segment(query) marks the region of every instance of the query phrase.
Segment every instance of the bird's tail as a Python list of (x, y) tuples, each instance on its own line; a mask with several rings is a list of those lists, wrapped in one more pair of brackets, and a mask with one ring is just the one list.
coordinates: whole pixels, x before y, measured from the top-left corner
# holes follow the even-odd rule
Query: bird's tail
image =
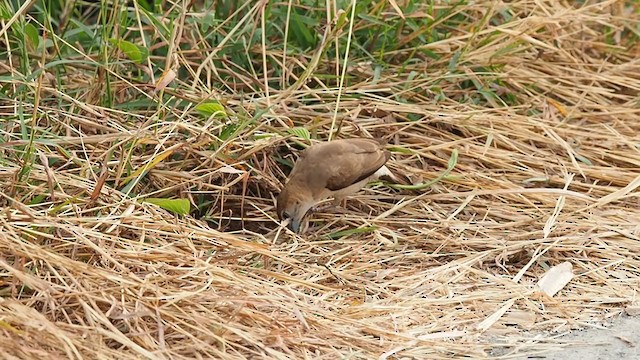
[[(379, 178), (393, 183), (397, 185), (403, 185), (408, 186), (415, 185), (415, 182), (405, 175), (401, 173), (397, 172), (392, 172), (387, 166), (383, 166), (377, 171), (375, 175)], [(392, 138), (395, 134), (389, 134), (391, 135), (375, 138), (382, 146), (388, 145)], [(390, 156), (390, 152), (388, 156)]]
[(404, 175), (397, 173), (392, 172), (387, 166), (382, 166), (375, 174), (378, 178), (392, 182), (396, 184), (405, 185), (413, 185), (410, 179)]

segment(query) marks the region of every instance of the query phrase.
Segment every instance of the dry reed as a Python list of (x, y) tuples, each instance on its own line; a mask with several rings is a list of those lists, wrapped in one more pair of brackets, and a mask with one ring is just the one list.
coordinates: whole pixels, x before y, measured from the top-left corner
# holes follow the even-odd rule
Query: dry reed
[[(228, 83), (227, 92), (211, 95), (223, 101), (232, 121), (242, 114), (254, 114), (270, 106), (257, 122), (225, 143), (219, 140), (225, 122), (203, 121), (194, 110), (160, 105), (157, 112), (131, 112), (100, 107), (92, 92), (74, 98), (64, 94), (74, 86), (96, 85), (95, 73), (79, 71), (63, 79), (69, 88), (54, 88), (41, 79), (26, 85), (41, 89), (42, 103), (22, 104), (25, 114), (44, 114), (37, 125), (57, 135), (31, 144), (35, 155), (26, 182), (18, 181), (25, 164), (6, 161), (0, 169), (0, 292), (0, 344), (4, 358), (153, 359), (241, 358), (306, 359), (435, 359), (532, 354), (564, 345), (559, 335), (573, 328), (604, 326), (636, 301), (640, 283), (640, 107), (640, 64), (638, 43), (627, 45), (616, 31), (638, 28), (638, 13), (610, 1), (574, 8), (555, 2), (521, 1), (507, 4), (493, 3), (491, 12), (507, 6), (518, 16), (506, 24), (465, 32), (423, 47), (440, 51), (460, 51), (466, 79), (487, 82), (474, 68), (502, 64), (492, 72), (503, 83), (494, 92), (515, 94), (522, 105), (503, 104), (495, 97), (483, 105), (474, 104), (446, 69), (449, 59), (420, 61), (385, 70), (378, 79), (367, 63), (348, 69), (351, 82), (340, 89), (310, 75), (317, 86), (264, 91), (264, 78), (232, 67), (215, 69), (202, 53), (179, 53), (179, 64), (213, 81), (224, 81), (217, 73), (234, 74), (241, 83)], [(277, 225), (273, 200), (288, 170), (276, 161), (295, 151), (295, 142), (285, 131), (290, 125), (305, 126), (320, 139), (328, 138), (336, 105), (341, 137), (394, 135), (391, 169), (423, 182), (442, 174), (454, 149), (459, 153), (454, 171), (442, 181), (422, 191), (401, 191), (377, 183), (349, 200), (344, 208), (315, 214), (311, 233), (297, 238)], [(123, 193), (129, 171), (145, 167), (166, 150), (172, 153), (138, 178), (131, 194), (158, 197), (181, 197), (210, 203), (195, 216), (178, 216)], [(537, 290), (536, 282), (550, 267), (569, 261), (576, 276), (552, 298)], [(5, 159), (30, 142), (18, 138), (19, 124), (3, 124), (0, 152)], [(167, 95), (196, 101), (205, 95), (206, 83), (175, 81)], [(148, 96), (131, 81), (121, 77), (113, 86), (121, 96)], [(0, 116), (12, 116), (18, 104), (5, 98)], [(486, 5), (465, 5), (460, 11), (470, 14), (484, 14)], [(290, 67), (305, 67), (312, 56), (286, 59)], [(331, 59), (321, 59), (318, 68), (338, 67)], [(619, 43), (604, 43), (604, 27)], [(278, 60), (282, 53), (251, 49)], [(54, 105), (57, 100), (69, 105), (67, 113)], [(39, 194), (48, 194), (44, 201), (28, 204)], [(410, 56), (409, 51), (397, 51), (398, 58)], [(412, 70), (429, 76), (408, 77)]]

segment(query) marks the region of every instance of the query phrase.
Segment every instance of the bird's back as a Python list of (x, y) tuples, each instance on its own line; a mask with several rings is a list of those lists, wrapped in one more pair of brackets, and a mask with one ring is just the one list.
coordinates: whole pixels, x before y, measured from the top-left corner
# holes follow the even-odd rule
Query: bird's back
[(328, 190), (335, 191), (348, 187), (371, 176), (384, 165), (391, 154), (383, 148), (383, 143), (375, 139), (367, 138), (354, 138), (337, 140), (316, 144), (304, 150), (290, 174), (290, 181), (305, 183), (316, 192)]

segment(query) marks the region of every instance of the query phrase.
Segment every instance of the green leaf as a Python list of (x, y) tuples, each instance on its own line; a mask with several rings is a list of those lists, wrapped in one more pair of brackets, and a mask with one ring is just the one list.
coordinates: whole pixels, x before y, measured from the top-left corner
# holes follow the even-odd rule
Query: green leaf
[(175, 199), (153, 198), (147, 198), (142, 201), (153, 204), (154, 204), (164, 209), (177, 214), (182, 215), (188, 214), (190, 211), (190, 203), (188, 199)]
[(65, 34), (65, 39), (74, 38), (82, 38), (81, 35), (84, 35), (90, 39), (94, 39), (96, 35), (95, 34), (91, 27), (88, 26), (83, 22), (73, 18), (69, 21), (75, 25), (76, 29), (67, 30)]
[(293, 162), (287, 159), (279, 158), (275, 158), (276, 162), (289, 168), (293, 168), (294, 164)]
[(13, 14), (13, 12), (7, 7), (9, 6), (3, 3), (5, 2), (1, 2), (0, 5), (0, 20), (9, 20), (12, 18)]
[(450, 159), (448, 161), (448, 168), (441, 174), (436, 178), (430, 181), (418, 184), (412, 185), (393, 184), (389, 184), (388, 186), (395, 189), (420, 190), (429, 187), (434, 184), (443, 179), (445, 179), (454, 168), (457, 163), (458, 153), (457, 149), (453, 149)]
[(41, 203), (47, 198), (48, 194), (40, 194), (31, 199), (31, 201), (27, 204), (32, 205), (36, 205)]
[(141, 63), (149, 57), (148, 49), (137, 45), (125, 40), (117, 39), (109, 39), (110, 43), (115, 46), (125, 54), (128, 58), (137, 63)]
[(311, 136), (309, 131), (305, 128), (301, 127), (297, 127), (288, 129), (287, 128), (287, 132), (305, 140), (310, 140)]
[(413, 113), (409, 113), (408, 115), (407, 113), (407, 118), (411, 121), (418, 121), (422, 119), (422, 115)]
[(145, 10), (149, 11), (153, 11), (153, 0), (149, 1), (145, 0), (137, 0), (138, 4), (142, 6)]
[(308, 17), (300, 15), (294, 8), (291, 14), (291, 28), (289, 33), (295, 41), (302, 49), (306, 49), (314, 47), (316, 42), (316, 39), (310, 30), (307, 24), (311, 22)]
[(29, 41), (33, 47), (34, 50), (38, 48), (40, 41), (40, 37), (37, 29), (33, 24), (29, 23), (25, 25), (24, 30), (26, 37)]
[(448, 67), (449, 72), (453, 72), (456, 68), (458, 66), (458, 62), (460, 58), (461, 54), (460, 50), (456, 50), (451, 58), (449, 62)]
[(576, 159), (585, 164), (589, 165), (593, 165), (593, 163), (587, 158), (581, 155), (577, 154), (575, 154)]
[(342, 10), (343, 11), (338, 11), (338, 18), (336, 22), (336, 27), (339, 29), (345, 26), (346, 23), (348, 22), (347, 17), (347, 12)]
[(255, 140), (268, 139), (272, 138), (278, 135), (274, 133), (261, 133), (255, 132), (253, 133), (253, 137)]
[(60, 212), (64, 208), (71, 204), (75, 204), (80, 202), (78, 196), (74, 196), (55, 206), (49, 210), (47, 214), (52, 216)]
[(406, 85), (405, 88), (409, 88), (411, 82), (418, 76), (418, 72), (414, 71), (411, 71), (407, 77), (406, 81)]
[(214, 14), (210, 12), (209, 12), (201, 19), (200, 23), (204, 32), (208, 32), (210, 28), (214, 27), (216, 24), (216, 19)]
[[(134, 186), (138, 184), (139, 179), (137, 178), (132, 181), (128, 182), (120, 191), (122, 193), (127, 194), (128, 197), (133, 197), (133, 194), (131, 193)], [(145, 171), (143, 176), (146, 175), (147, 171), (146, 173)]]
[(388, 150), (398, 153), (410, 155), (414, 155), (415, 153), (413, 150), (402, 147), (389, 147)]
[(451, 156), (448, 162), (448, 167), (443, 176), (445, 176), (454, 168), (457, 163), (458, 156), (458, 152), (457, 149), (453, 149), (452, 152)]
[(208, 118), (214, 115), (214, 117), (226, 117), (227, 115), (223, 106), (219, 102), (215, 101), (207, 101), (197, 105), (195, 108), (203, 117)]
[(238, 130), (239, 126), (239, 124), (230, 124), (226, 126), (225, 126), (223, 130), (221, 132), (219, 136), (220, 140), (224, 141), (230, 138)]
[(374, 71), (374, 75), (372, 81), (374, 83), (378, 82), (381, 78), (382, 72), (382, 67), (378, 65), (379, 66), (375, 66)]
[(167, 38), (171, 36), (171, 32), (167, 26), (175, 27), (172, 22), (165, 22), (161, 20), (163, 18), (150, 11), (141, 6), (140, 10), (146, 17), (146, 21), (153, 25), (154, 30), (159, 32), (158, 33), (162, 36)]
[(371, 232), (377, 229), (377, 227), (375, 226), (371, 226), (367, 227), (364, 227), (352, 229), (345, 230), (332, 233), (328, 235), (327, 236), (332, 239), (340, 238), (343, 237), (355, 234), (366, 233)]

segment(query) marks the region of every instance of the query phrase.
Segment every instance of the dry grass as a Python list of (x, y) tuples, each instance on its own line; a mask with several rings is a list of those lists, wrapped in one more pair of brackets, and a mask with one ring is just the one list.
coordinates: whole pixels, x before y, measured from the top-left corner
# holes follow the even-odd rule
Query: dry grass
[[(247, 49), (258, 58), (253, 69), (239, 69), (232, 61), (213, 62), (217, 50), (207, 48), (184, 21), (178, 38), (194, 50), (170, 53), (185, 74), (169, 86), (161, 100), (126, 74), (126, 65), (115, 63), (97, 72), (83, 65), (59, 75), (56, 87), (46, 75), (20, 80), (17, 55), (1, 65), (2, 85), (33, 100), (2, 98), (1, 118), (15, 119), (20, 112), (25, 121), (4, 121), (0, 129), (0, 206), (0, 344), (4, 358), (169, 359), (217, 358), (332, 359), (410, 358), (429, 359), (531, 354), (563, 344), (557, 335), (574, 328), (604, 325), (636, 301), (640, 280), (640, 81), (639, 12), (616, 0), (572, 8), (557, 2), (520, 2), (461, 6), (455, 11), (479, 22), (451, 30), (451, 36), (422, 46), (444, 56), (440, 59), (425, 58), (415, 45), (387, 52), (387, 66), (377, 75), (374, 65), (352, 63), (342, 89), (339, 77), (327, 80), (314, 74), (340, 74), (342, 60), (323, 55), (307, 81), (294, 84), (314, 55), (286, 57), (284, 72), (261, 72), (263, 59), (283, 64), (282, 53), (263, 45)], [(423, 182), (442, 174), (454, 149), (460, 154), (454, 171), (442, 181), (422, 191), (400, 191), (378, 183), (349, 200), (345, 210), (316, 214), (310, 234), (295, 237), (275, 222), (274, 198), (288, 171), (286, 155), (305, 141), (286, 134), (289, 126), (305, 126), (319, 140), (328, 139), (331, 128), (340, 130), (338, 137), (395, 135), (390, 168)], [(550, 267), (566, 261), (572, 263), (576, 277), (553, 298), (536, 291), (536, 281)], [(147, 197), (188, 198), (200, 210), (181, 217), (140, 200)], [(204, 119), (185, 101), (196, 103), (207, 97), (222, 100), (229, 119)], [(261, 30), (261, 7), (256, 1), (244, 24)], [(498, 25), (482, 20), (508, 8), (515, 17)], [(153, 105), (139, 110), (117, 106), (139, 98)], [(278, 81), (282, 75), (285, 86), (265, 88), (265, 79)], [(233, 135), (221, 140), (230, 124), (241, 124)], [(109, 91), (113, 96), (111, 108), (101, 102)], [(412, 34), (405, 32), (397, 40), (410, 42)], [(390, 4), (387, 16), (400, 21)], [(165, 58), (156, 57), (153, 64), (162, 68)], [(187, 18), (199, 16), (189, 12), (177, 9)], [(451, 56), (459, 56), (452, 73)], [(349, 24), (339, 36), (349, 36)], [(147, 172), (130, 175), (148, 165)], [(46, 53), (45, 63), (56, 60)]]

